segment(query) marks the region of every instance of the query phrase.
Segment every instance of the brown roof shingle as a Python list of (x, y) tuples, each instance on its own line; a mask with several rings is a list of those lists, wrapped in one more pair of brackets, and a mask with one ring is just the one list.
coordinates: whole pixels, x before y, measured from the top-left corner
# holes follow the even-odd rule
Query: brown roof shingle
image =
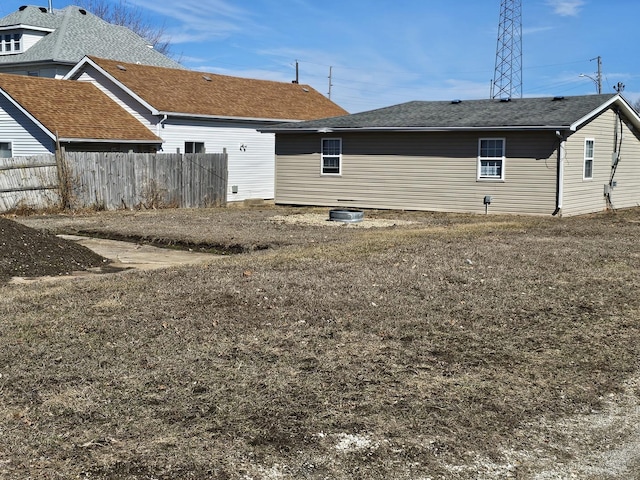
[(260, 119), (293, 120), (307, 120), (345, 115), (346, 111), (308, 85), (235, 77), (196, 71), (165, 68), (125, 63), (93, 57), (89, 57), (92, 61), (158, 111), (165, 113), (176, 113), (207, 116)]
[(25, 110), (38, 120), (46, 129), (64, 139), (75, 139), (117, 141), (140, 141), (158, 143), (162, 141), (146, 127), (108, 97), (91, 83), (7, 74), (0, 74), (0, 88)]

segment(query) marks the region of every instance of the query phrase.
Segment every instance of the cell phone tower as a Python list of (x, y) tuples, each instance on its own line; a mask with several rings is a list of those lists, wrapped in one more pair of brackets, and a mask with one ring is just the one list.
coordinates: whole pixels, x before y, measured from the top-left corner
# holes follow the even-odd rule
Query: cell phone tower
[(522, 0), (502, 0), (501, 3), (494, 76), (491, 86), (491, 98), (522, 98)]

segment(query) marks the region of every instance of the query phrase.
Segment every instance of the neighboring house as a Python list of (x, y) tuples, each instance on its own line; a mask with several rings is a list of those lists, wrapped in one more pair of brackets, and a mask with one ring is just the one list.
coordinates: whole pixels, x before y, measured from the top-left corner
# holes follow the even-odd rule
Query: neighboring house
[(228, 202), (253, 198), (270, 199), (274, 198), (275, 138), (274, 134), (261, 134), (258, 129), (284, 122), (300, 121), (347, 114), (346, 111), (307, 85), (235, 77), (195, 71), (147, 66), (90, 57), (86, 57), (65, 77), (69, 79), (94, 83), (163, 140), (162, 151), (169, 153), (218, 153), (226, 149), (228, 156)]
[(61, 10), (50, 11), (45, 7), (26, 6), (0, 19), (0, 73), (7, 73), (54, 78), (62, 78), (87, 54), (126, 62), (175, 68), (182, 68), (178, 63), (153, 49), (144, 39), (126, 27), (111, 24), (76, 6), (69, 6)]
[(0, 157), (16, 157), (55, 153), (57, 142), (68, 151), (122, 151), (148, 152), (157, 151), (162, 140), (92, 84), (69, 81), (0, 74)]
[(640, 205), (640, 117), (622, 96), (615, 94), (566, 97), (440, 102), (417, 101), (342, 117), (274, 126), (262, 131), (276, 133), (276, 203), (348, 207), (483, 213), (552, 214), (574, 215)]

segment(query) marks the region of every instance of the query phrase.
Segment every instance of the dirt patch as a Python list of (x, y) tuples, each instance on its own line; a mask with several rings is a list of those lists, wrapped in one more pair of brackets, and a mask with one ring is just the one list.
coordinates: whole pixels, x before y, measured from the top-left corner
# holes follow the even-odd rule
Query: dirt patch
[(415, 222), (407, 220), (376, 218), (364, 218), (362, 221), (353, 223), (329, 220), (328, 216), (320, 213), (300, 213), (288, 215), (275, 215), (269, 220), (276, 224), (316, 226), (321, 226), (337, 228), (384, 228), (398, 226), (405, 226), (410, 225)]
[(85, 271), (90, 268), (104, 266), (108, 263), (107, 259), (80, 245), (57, 237), (51, 234), (31, 228), (6, 218), (0, 217), (0, 282), (5, 282), (14, 277), (35, 277), (68, 275), (78, 271)]

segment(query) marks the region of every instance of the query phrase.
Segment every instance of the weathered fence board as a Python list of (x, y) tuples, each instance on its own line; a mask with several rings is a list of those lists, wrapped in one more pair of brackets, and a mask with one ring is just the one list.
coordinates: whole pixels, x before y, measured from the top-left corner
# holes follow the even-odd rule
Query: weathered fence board
[[(126, 208), (201, 207), (226, 204), (227, 180), (227, 154), (165, 154), (66, 152), (63, 159), (72, 193), (71, 203), (74, 208), (91, 207), (109, 209)], [(58, 174), (54, 155), (39, 157), (0, 159), (0, 211), (7, 211), (22, 206), (45, 208), (55, 205), (60, 201)]]
[(57, 205), (59, 201), (57, 169), (54, 155), (39, 155), (37, 156), (5, 158), (0, 158), (0, 211), (14, 210), (22, 207), (33, 208), (47, 208)]

